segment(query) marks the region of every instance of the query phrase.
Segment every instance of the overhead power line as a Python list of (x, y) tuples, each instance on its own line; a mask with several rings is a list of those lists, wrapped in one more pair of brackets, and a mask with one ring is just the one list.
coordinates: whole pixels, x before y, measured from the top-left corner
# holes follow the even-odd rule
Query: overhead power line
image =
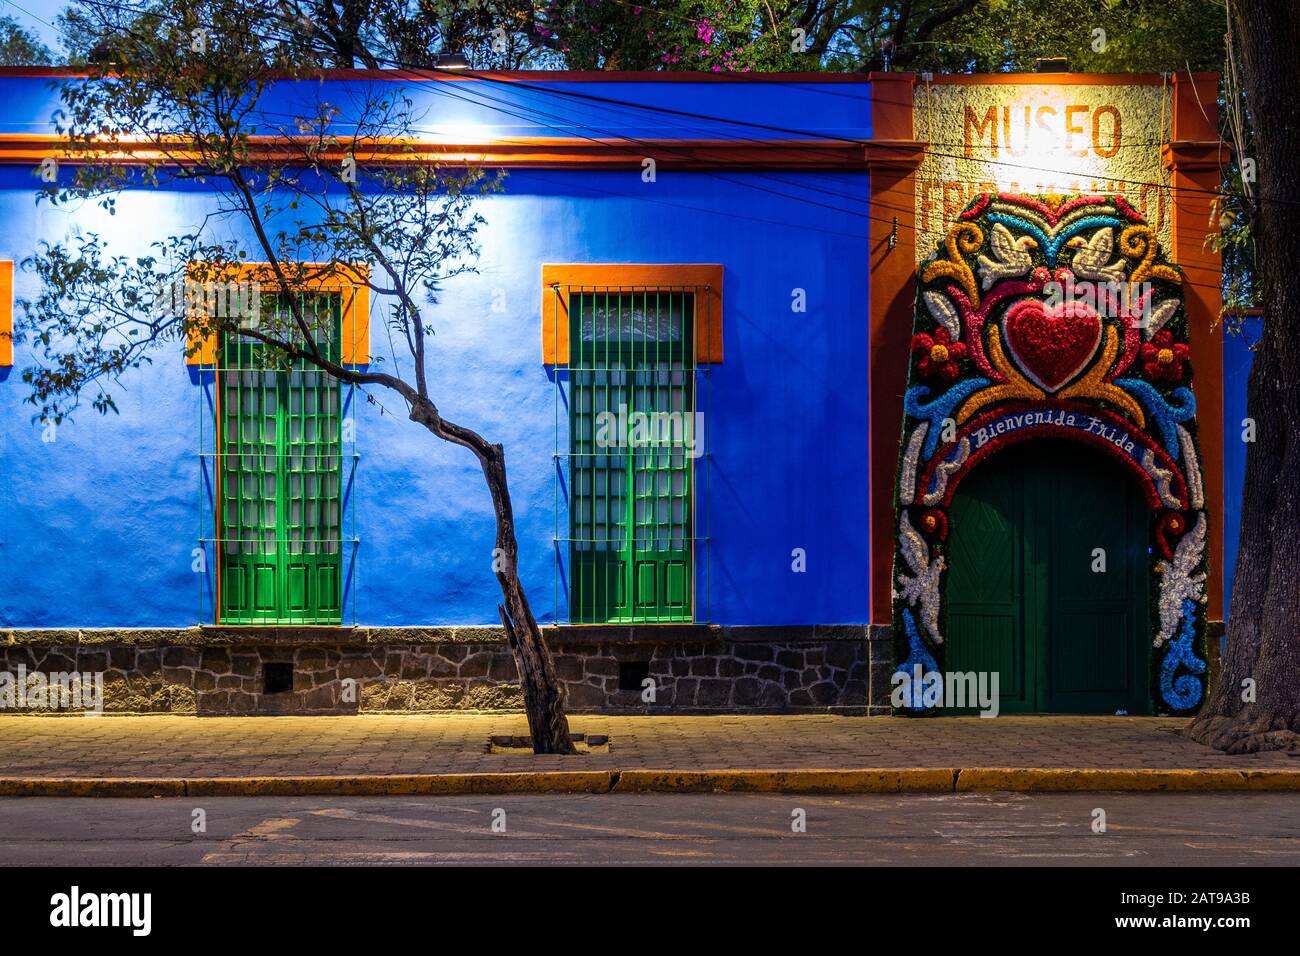
[[(901, 144), (841, 135), (828, 131), (810, 130), (637, 102), (561, 88), (551, 83), (541, 84), (470, 69), (452, 69), (412, 64), (388, 57), (371, 54), (374, 60), (410, 74), (411, 79), (426, 79), (428, 74), (462, 78), (468, 76), (480, 81), (543, 94), (625, 108), (791, 135), (797, 138), (817, 139), (880, 149), (917, 150), (913, 143)], [(1101, 179), (1119, 184), (1167, 189), (1175, 188), (1169, 183), (1098, 175), (1092, 172), (1051, 168), (981, 157), (981, 163), (1048, 174), (1069, 179)], [(1209, 195), (1221, 198), (1247, 198), (1241, 193), (1192, 187), (1177, 187), (1180, 192)], [(250, 31), (249, 35), (267, 42), (280, 43), (301, 42), (304, 38), (297, 34), (288, 36)], [(964, 154), (945, 152), (923, 144), (919, 149), (924, 155), (970, 161)], [(121, 6), (98, 0), (80, 0), (91, 5), (121, 10)], [(313, 44), (314, 51), (326, 56), (335, 56), (335, 51)], [(741, 142), (765, 145), (767, 140), (737, 138)], [(1263, 200), (1299, 205), (1297, 201), (1256, 197)], [(182, 18), (172, 15), (155, 14), (179, 22)], [(912, 106), (911, 101), (892, 105)], [(617, 79), (617, 72), (611, 72), (611, 79)], [(123, 28), (107, 27), (120, 32)]]
[[(374, 57), (377, 61), (392, 64), (411, 79), (427, 79), (430, 73), (460, 78), (469, 76), (476, 80), (549, 95), (594, 102), (627, 110), (650, 112), (789, 134), (802, 138), (858, 145), (895, 146), (877, 141), (713, 115), (557, 88), (551, 84), (539, 84), (466, 69), (452, 70), (411, 65), (387, 57)], [(548, 123), (538, 117), (556, 118), (556, 114), (546, 113), (533, 106), (491, 96), (481, 90), (469, 91), (478, 100), (471, 100), (448, 89), (455, 84), (436, 84), (433, 92), (532, 122), (544, 128), (605, 146), (610, 138), (636, 145), (650, 152), (686, 155), (673, 147), (578, 122), (570, 115), (559, 117), (568, 124), (559, 126)], [(887, 218), (850, 210), (723, 176), (711, 171), (700, 171), (705, 175), (738, 186), (776, 195), (797, 202), (896, 228), (911, 228), (919, 232), (919, 227), (898, 221), (895, 217)], [(1150, 187), (1173, 192), (1173, 184), (1141, 180), (1123, 179), (1083, 172), (1047, 168), (990, 159), (980, 161), (1063, 177)], [(746, 175), (829, 195), (842, 200), (871, 204), (871, 200), (773, 177), (750, 170)], [(758, 217), (731, 214), (716, 210), (706, 210), (713, 214), (854, 237), (858, 234), (822, 229), (800, 223), (778, 223)], [(267, 42), (289, 42), (287, 37), (250, 31), (250, 35)], [(770, 145), (771, 139), (737, 137), (734, 141), (759, 146)], [(963, 155), (942, 152), (922, 146), (921, 151), (928, 155), (966, 159)], [(1236, 195), (1217, 191), (1178, 187), (1180, 191), (1219, 196)], [(575, 128), (608, 135), (605, 140), (571, 131)], [(81, 0), (96, 6), (122, 8), (97, 0)], [(670, 205), (681, 205), (643, 197), (627, 197)], [(1190, 284), (1217, 291), (1220, 287), (1186, 281)], [(983, 181), (959, 180), (965, 185), (983, 185)], [(113, 28), (144, 39), (129, 28)], [(317, 47), (316, 52), (332, 56), (332, 51)], [(877, 201), (874, 205), (888, 210), (894, 208)], [(163, 14), (164, 18), (180, 22), (180, 17)], [(267, 112), (263, 115), (279, 115), (292, 120), (297, 117)], [(905, 148), (915, 150), (916, 146), (909, 144)]]

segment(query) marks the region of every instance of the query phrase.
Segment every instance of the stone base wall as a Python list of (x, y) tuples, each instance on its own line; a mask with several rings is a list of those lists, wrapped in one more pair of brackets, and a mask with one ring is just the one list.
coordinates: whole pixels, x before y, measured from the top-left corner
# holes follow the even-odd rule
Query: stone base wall
[[(0, 674), (90, 673), (103, 675), (105, 713), (282, 714), (350, 714), (371, 712), (516, 711), (523, 707), (514, 663), (500, 628), (193, 628), (172, 630), (0, 631)], [(748, 628), (685, 625), (635, 628), (547, 628), (547, 636), (572, 712), (639, 713), (674, 712), (805, 712), (888, 713), (891, 644), (886, 630), (864, 626)], [(0, 677), (0, 712), (52, 713), (6, 701)], [(267, 687), (278, 676), (289, 689)]]

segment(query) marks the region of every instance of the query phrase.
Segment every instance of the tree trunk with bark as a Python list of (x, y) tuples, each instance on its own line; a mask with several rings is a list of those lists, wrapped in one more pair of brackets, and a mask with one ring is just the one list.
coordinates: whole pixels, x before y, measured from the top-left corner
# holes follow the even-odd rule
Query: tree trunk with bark
[(470, 449), (479, 460), (493, 503), (496, 531), (493, 565), (503, 598), (498, 611), (519, 675), (534, 754), (575, 754), (565, 711), (566, 695), (518, 575), (518, 550), (503, 445), (491, 443), (473, 431), (443, 419), (433, 404), (426, 399), (416, 399), (409, 416), (439, 437)]
[(1247, 447), (1240, 544), (1227, 630), (1227, 654), (1218, 684), (1186, 734), (1193, 739), (1233, 754), (1275, 749), (1300, 750), (1300, 289), (1294, 277), (1300, 265), (1300, 59), (1300, 5), (1291, 0), (1229, 0), (1228, 15), (1256, 143), (1257, 193), (1253, 230), (1257, 279), (1263, 300), (1263, 330), (1249, 377), (1247, 415), (1254, 423), (1255, 441)]
[(571, 754), (575, 752), (565, 712), (566, 692), (559, 680), (551, 655), (532, 612), (517, 571), (517, 544), (514, 528), (512, 506), (507, 483), (503, 445), (491, 445), (491, 453), (481, 460), (484, 474), (490, 489), (496, 517), (497, 575), (504, 602), (497, 608), (519, 672), (534, 753)]

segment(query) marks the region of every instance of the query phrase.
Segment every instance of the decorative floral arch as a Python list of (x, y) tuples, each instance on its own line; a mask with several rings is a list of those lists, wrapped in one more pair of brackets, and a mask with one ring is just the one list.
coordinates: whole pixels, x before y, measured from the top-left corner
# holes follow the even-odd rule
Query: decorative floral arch
[(1088, 444), (1120, 461), (1139, 483), (1153, 515), (1152, 692), (1157, 713), (1191, 714), (1199, 708), (1205, 690), (1204, 619), (1207, 526), (1180, 270), (1166, 258), (1153, 230), (1121, 196), (1034, 196), (984, 192), (961, 213), (934, 257), (921, 264), (896, 493), (897, 529), (894, 606), (896, 656), (900, 670), (942, 670), (944, 636), (942, 630), (949, 506), (960, 481), (983, 459), (1016, 442), (1055, 435)]

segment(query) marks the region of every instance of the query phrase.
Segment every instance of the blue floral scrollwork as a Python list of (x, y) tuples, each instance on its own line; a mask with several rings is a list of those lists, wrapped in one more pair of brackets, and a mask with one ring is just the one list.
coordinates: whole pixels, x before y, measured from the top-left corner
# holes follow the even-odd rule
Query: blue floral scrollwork
[[(926, 649), (918, 632), (911, 610), (905, 607), (901, 613), (909, 648), (908, 658), (895, 670), (895, 675), (904, 674), (907, 679), (905, 706), (912, 710), (925, 710), (923, 699), (924, 678), (928, 675), (938, 672), (939, 668), (934, 658)], [(923, 679), (919, 681), (915, 679), (918, 667)]]
[[(1184, 599), (1182, 606), (1183, 616), (1178, 634), (1171, 642), (1160, 668), (1160, 690), (1163, 701), (1175, 711), (1184, 711), (1194, 708), (1200, 703), (1203, 693), (1203, 681), (1198, 677), (1206, 672), (1206, 664), (1196, 656), (1193, 645), (1197, 607), (1191, 599)], [(1190, 673), (1174, 676), (1180, 666)]]
[(989, 385), (990, 381), (986, 378), (976, 377), (959, 383), (927, 404), (921, 404), (921, 400), (930, 394), (929, 386), (917, 385), (907, 391), (904, 398), (904, 411), (913, 418), (928, 421), (930, 425), (922, 451), (923, 459), (928, 460), (933, 454), (941, 437), (943, 420), (951, 418), (956, 407), (972, 394)]
[(1149, 383), (1140, 379), (1124, 378), (1115, 380), (1115, 384), (1139, 397), (1156, 423), (1161, 435), (1165, 449), (1175, 461), (1179, 460), (1181, 453), (1176, 426), (1194, 418), (1196, 410), (1195, 399), (1190, 389), (1181, 386), (1170, 394), (1179, 404), (1172, 405)]

